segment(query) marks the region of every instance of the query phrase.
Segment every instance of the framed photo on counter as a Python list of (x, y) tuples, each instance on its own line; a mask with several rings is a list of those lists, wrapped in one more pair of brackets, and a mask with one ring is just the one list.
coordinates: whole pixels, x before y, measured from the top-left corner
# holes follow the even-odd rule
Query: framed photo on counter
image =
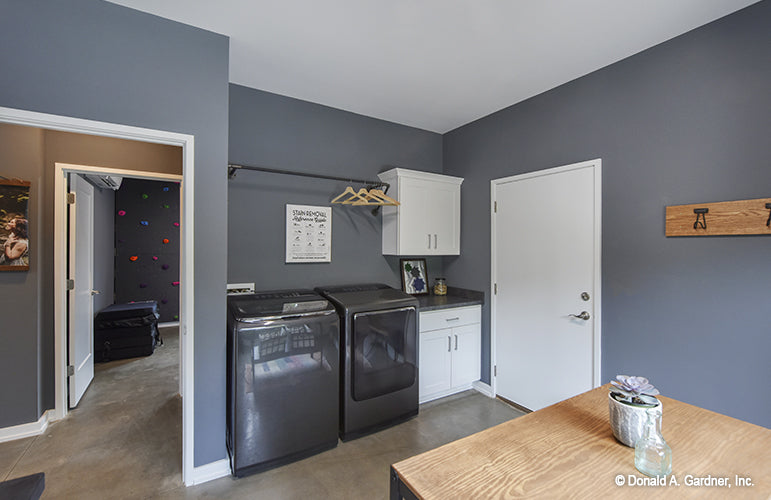
[(425, 259), (400, 259), (401, 278), (403, 291), (409, 294), (415, 295), (428, 294), (428, 289), (426, 263)]

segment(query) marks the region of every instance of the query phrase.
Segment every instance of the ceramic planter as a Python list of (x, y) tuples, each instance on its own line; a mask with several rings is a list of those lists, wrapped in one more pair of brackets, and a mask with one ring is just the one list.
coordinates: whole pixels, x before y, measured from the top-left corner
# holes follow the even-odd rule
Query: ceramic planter
[[(609, 406), (609, 417), (611, 428), (616, 439), (627, 446), (634, 448), (637, 441), (642, 435), (647, 418), (647, 411), (652, 408), (646, 407), (640, 407), (627, 404), (617, 401), (609, 392), (608, 396)], [(656, 403), (655, 408), (662, 412), (663, 408), (661, 402), (657, 399), (649, 396), (648, 399)]]

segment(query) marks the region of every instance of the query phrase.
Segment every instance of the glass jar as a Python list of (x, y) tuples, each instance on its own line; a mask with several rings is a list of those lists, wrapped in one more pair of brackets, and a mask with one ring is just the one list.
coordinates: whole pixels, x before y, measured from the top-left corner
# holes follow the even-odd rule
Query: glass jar
[(446, 295), (447, 293), (446, 279), (444, 278), (435, 278), (434, 293), (434, 295)]
[(647, 420), (642, 435), (635, 445), (635, 467), (645, 475), (657, 477), (671, 475), (672, 465), (672, 454), (671, 449), (666, 442), (661, 434), (661, 411), (657, 409), (651, 409), (647, 411)]

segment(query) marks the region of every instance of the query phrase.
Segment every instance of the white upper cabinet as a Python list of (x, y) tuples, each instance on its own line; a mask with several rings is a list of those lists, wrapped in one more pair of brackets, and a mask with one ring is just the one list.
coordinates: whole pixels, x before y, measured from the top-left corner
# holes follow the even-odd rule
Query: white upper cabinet
[(387, 255), (460, 255), (460, 188), (463, 178), (453, 177), (439, 174), (396, 168), (379, 174), (379, 178), (390, 185), (387, 194), (400, 202), (399, 207), (387, 206), (382, 207), (382, 254)]

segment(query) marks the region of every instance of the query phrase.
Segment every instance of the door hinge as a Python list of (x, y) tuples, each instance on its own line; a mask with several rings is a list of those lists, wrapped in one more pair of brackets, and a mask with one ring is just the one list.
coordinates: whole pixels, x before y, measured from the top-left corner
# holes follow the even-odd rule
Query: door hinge
[(74, 290), (75, 286), (75, 284), (74, 279), (68, 279), (66, 283), (67, 290)]
[(67, 193), (67, 203), (70, 204), (74, 204), (75, 202), (75, 194), (74, 192), (71, 192)]
[(497, 287), (497, 283), (495, 283), (494, 286), (494, 294), (497, 295), (497, 291), (498, 291)]
[(497, 365), (494, 365), (494, 376), (497, 376)]
[(67, 375), (70, 376), (74, 376), (75, 372), (75, 368), (74, 365), (68, 365), (67, 370)]
[(494, 201), (494, 212), (497, 213), (497, 201)]

